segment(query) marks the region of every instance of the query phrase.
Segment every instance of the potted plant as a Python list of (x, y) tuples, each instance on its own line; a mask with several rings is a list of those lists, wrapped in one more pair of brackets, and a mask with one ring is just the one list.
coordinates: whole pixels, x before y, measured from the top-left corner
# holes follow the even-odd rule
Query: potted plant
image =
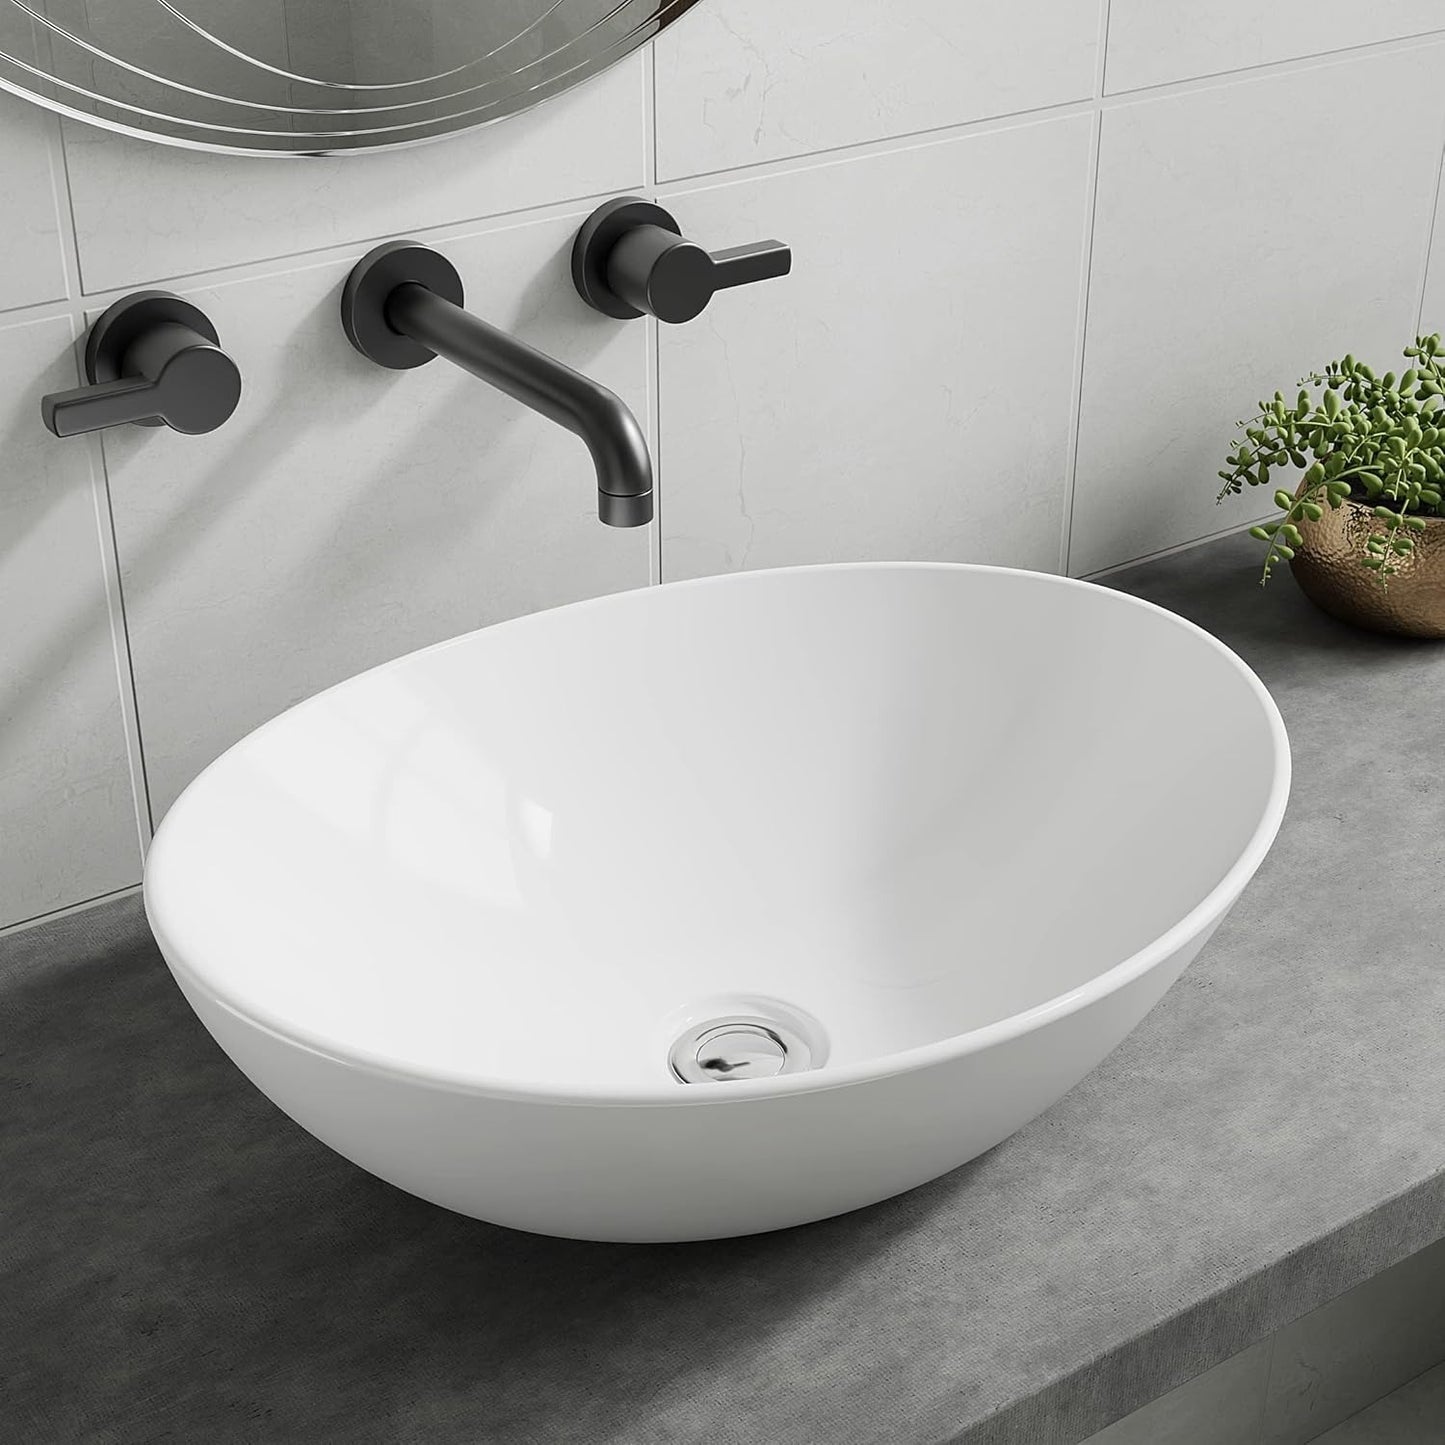
[(1404, 352), (1407, 370), (1380, 375), (1350, 355), (1305, 378), (1293, 405), (1279, 391), (1250, 419), (1239, 424), (1244, 437), (1218, 475), (1225, 481), (1218, 500), (1252, 486), (1265, 486), (1292, 469), (1304, 473), (1294, 492), (1280, 487), (1273, 495), (1281, 517), (1249, 529), (1266, 547), (1262, 583), (1280, 558), (1287, 561), (1305, 595), (1330, 614), (1366, 628), (1416, 636), (1445, 637), (1445, 345), (1438, 334), (1420, 338)]

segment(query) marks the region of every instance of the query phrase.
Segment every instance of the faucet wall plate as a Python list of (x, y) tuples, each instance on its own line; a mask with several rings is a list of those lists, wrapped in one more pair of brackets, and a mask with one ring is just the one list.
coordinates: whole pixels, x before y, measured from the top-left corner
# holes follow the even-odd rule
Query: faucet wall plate
[(84, 369), (89, 385), (42, 397), (42, 420), (55, 435), (65, 437), (128, 424), (152, 427), (164, 425), (184, 434), (202, 434), (217, 429), (233, 414), (242, 394), (241, 376), (234, 362), (220, 348), (217, 330), (204, 312), (185, 299), (165, 291), (140, 291), (125, 297), (109, 306), (89, 330), (84, 355)]
[(637, 319), (645, 314), (644, 310), (630, 304), (609, 286), (607, 276), (607, 264), (617, 243), (629, 232), (641, 226), (652, 226), (681, 237), (681, 228), (671, 214), (661, 207), (636, 197), (623, 197), (605, 203), (593, 212), (578, 231), (572, 253), (571, 267), (574, 284), (579, 294), (592, 308), (616, 319)]
[(668, 324), (686, 323), (701, 314), (718, 291), (785, 276), (791, 272), (792, 254), (787, 244), (771, 239), (711, 252), (682, 236), (678, 223), (665, 209), (636, 197), (621, 197), (600, 205), (578, 231), (572, 254), (572, 274), (578, 294), (595, 309), (617, 319), (634, 319), (647, 313)]
[[(88, 334), (84, 356), (85, 375), (91, 384), (103, 384), (122, 379), (125, 356), (133, 343), (146, 331), (157, 325), (171, 323), (183, 325), (196, 332), (212, 344), (219, 345), (219, 337), (215, 327), (199, 308), (172, 293), (154, 290), (135, 293), (111, 305), (96, 321)], [(166, 424), (158, 416), (135, 420), (134, 425), (156, 427)]]
[(393, 328), (386, 318), (386, 305), (396, 288), (409, 282), (419, 285), (457, 306), (464, 305), (464, 287), (456, 268), (440, 253), (412, 242), (399, 240), (376, 247), (353, 268), (342, 291), (341, 316), (344, 330), (355, 349), (374, 363), (390, 369), (413, 369), (436, 358), (437, 352)]

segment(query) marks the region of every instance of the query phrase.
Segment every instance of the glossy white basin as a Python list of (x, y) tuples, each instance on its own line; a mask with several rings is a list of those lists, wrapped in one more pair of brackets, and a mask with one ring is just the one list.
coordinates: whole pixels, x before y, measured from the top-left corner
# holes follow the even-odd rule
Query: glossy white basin
[[(853, 1209), (918, 1185), (978, 1155), (1048, 1107), (1115, 1048), (1193, 958), (1266, 855), (1286, 805), (1290, 757), (1280, 716), (1260, 681), (1223, 644), (1176, 616), (1116, 592), (1049, 576), (970, 566), (878, 564), (750, 573), (623, 594), (505, 623), (398, 660), (314, 697), (255, 732), (207, 769), (172, 808), (153, 845), (145, 882), (150, 923), (186, 997), (229, 1056), (280, 1108), (348, 1159), (425, 1199), (502, 1225), (565, 1236), (638, 1241), (704, 1238), (774, 1229)], [(678, 1080), (669, 1051), (691, 1027), (739, 1016), (765, 1020), (689, 1050), (708, 1065), (698, 1083)]]

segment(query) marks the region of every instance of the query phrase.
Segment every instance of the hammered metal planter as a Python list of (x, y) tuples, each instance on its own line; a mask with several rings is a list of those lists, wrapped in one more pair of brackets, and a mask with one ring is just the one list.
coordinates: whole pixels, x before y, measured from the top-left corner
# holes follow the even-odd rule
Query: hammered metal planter
[(1303, 543), (1290, 565), (1299, 587), (1320, 608), (1343, 621), (1376, 631), (1426, 638), (1445, 638), (1445, 518), (1428, 517), (1425, 531), (1416, 534), (1413, 553), (1396, 561), (1398, 569), (1383, 587), (1376, 573), (1362, 565), (1366, 540), (1377, 524), (1370, 507), (1349, 500), (1338, 509), (1326, 508), (1320, 522), (1299, 521)]

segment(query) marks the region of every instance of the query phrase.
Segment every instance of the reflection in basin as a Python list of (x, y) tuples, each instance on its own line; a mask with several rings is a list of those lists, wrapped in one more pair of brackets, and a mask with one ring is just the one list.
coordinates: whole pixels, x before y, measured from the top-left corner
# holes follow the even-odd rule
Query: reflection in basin
[(228, 1055), (279, 1107), (345, 1157), (414, 1194), (475, 1217), (546, 1234), (639, 1241), (715, 1237), (778, 1228), (858, 1208), (939, 1176), (997, 1143), (1053, 1103), (1118, 1045), (1193, 958), (1265, 857), (1286, 806), (1290, 756), (1279, 713), (1255, 676), (1217, 640), (1168, 612), (1104, 588), (1049, 576), (973, 566), (868, 564), (749, 573), (622, 594), (504, 623), (403, 658), (322, 693), (262, 727), (207, 769), (174, 806), (154, 841), (145, 881), (149, 919), (184, 994)]

